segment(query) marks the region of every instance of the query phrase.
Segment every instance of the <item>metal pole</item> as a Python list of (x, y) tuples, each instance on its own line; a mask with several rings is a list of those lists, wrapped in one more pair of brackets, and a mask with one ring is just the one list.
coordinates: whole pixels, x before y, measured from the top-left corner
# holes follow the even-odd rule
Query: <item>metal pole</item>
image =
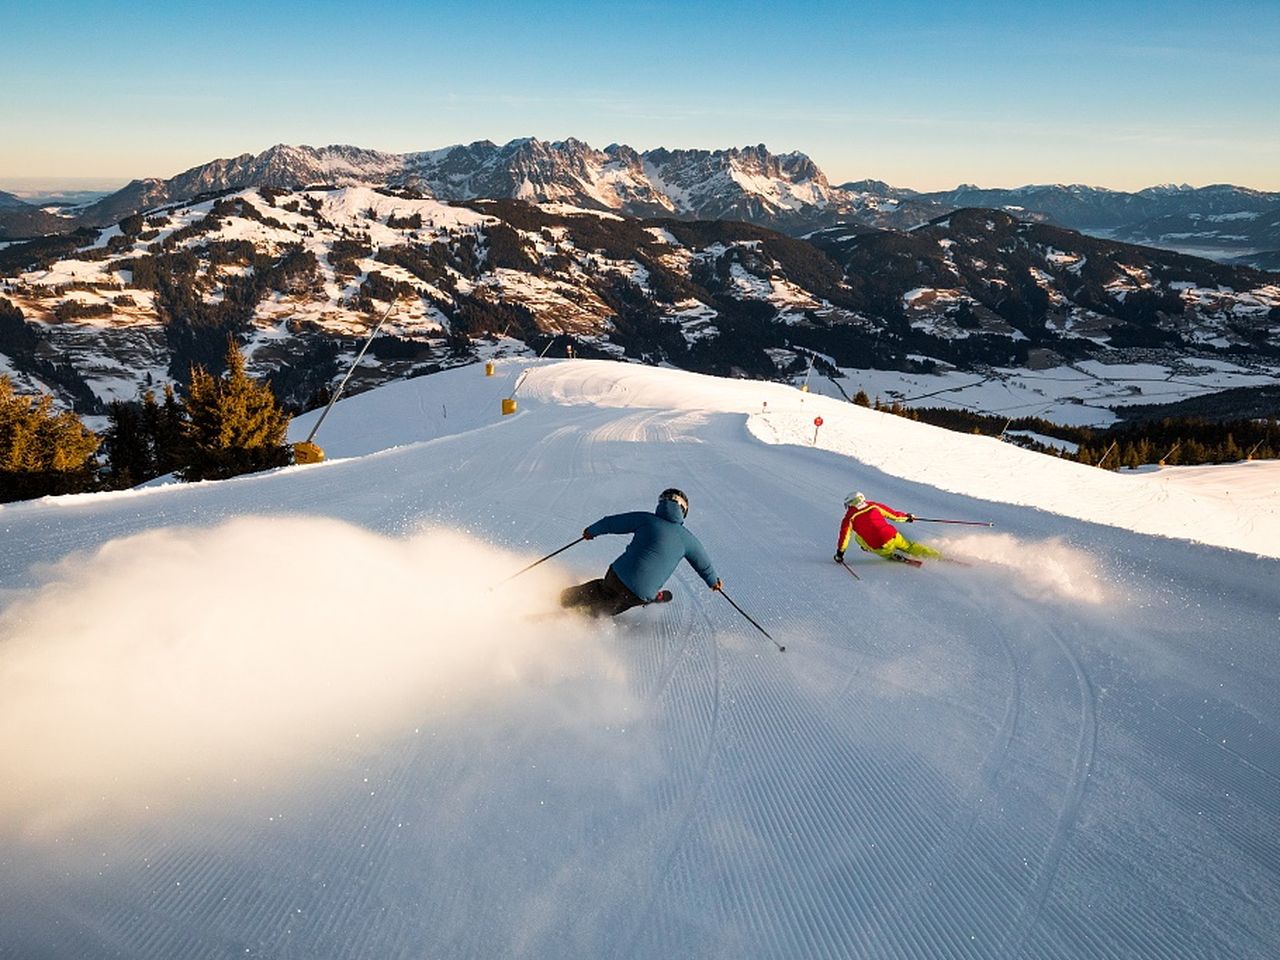
[(1117, 445), (1118, 441), (1113, 441), (1104, 453), (1096, 466), (1101, 468), (1111, 452)]
[(306, 444), (311, 442), (333, 406), (339, 398), (347, 382), (378, 332), (396, 306), (398, 301), (393, 299), (387, 310), (375, 326), (340, 383), (321, 416), (311, 430), (306, 439)]
[(785, 646), (780, 644), (749, 615), (744, 611), (722, 590), (716, 591), (727, 600), (734, 608), (734, 609), (746, 619), (771, 641), (778, 649), (781, 653), (785, 651)]
[(496, 584), (495, 586), (503, 584), (528, 571), (540, 564), (552, 558), (586, 539), (586, 536), (580, 536), (578, 539), (560, 548), (530, 564)]
[(924, 518), (916, 517), (914, 522), (932, 522), (950, 524), (971, 525), (989, 527), (994, 527), (994, 522), (978, 521), (973, 521), (946, 519)]
[(524, 370), (518, 377), (516, 382), (509, 396), (513, 398), (520, 387), (529, 374), (529, 370)]

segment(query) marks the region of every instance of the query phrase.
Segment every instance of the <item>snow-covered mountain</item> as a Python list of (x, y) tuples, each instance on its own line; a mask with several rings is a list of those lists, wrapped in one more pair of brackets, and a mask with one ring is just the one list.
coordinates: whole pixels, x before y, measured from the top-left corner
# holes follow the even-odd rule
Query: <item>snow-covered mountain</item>
[(833, 206), (835, 195), (820, 170), (802, 153), (774, 156), (763, 145), (730, 150), (655, 150), (642, 153), (618, 144), (599, 151), (576, 139), (549, 142), (527, 137), (501, 145), (486, 141), (409, 154), (389, 154), (347, 146), (315, 147), (278, 145), (258, 155), (247, 155), (201, 165), (170, 179), (137, 181), (83, 211), (82, 222), (96, 227), (112, 223), (129, 214), (213, 192), (259, 186), (292, 189), (313, 185), (407, 185), (438, 199), (515, 198), (536, 202), (562, 202), (591, 209), (608, 209), (633, 214), (669, 214), (705, 219), (769, 220), (812, 215)]
[(84, 413), (186, 375), (194, 362), (218, 370), (230, 335), (248, 344), (251, 368), (294, 404), (305, 405), (330, 383), (368, 325), (397, 298), (399, 306), (356, 383), (365, 386), (470, 361), (481, 343), (507, 336), (537, 350), (574, 343), (581, 356), (625, 357), (712, 373), (775, 379), (818, 373), (839, 382), (843, 370), (873, 368), (930, 373), (1059, 367), (1086, 361), (1160, 364), (1183, 385), (1196, 379), (1190, 367), (1218, 371), (1225, 387), (1267, 382), (1280, 366), (1280, 286), (1275, 275), (1086, 236), (993, 211), (960, 211), (910, 232), (828, 229), (802, 240), (736, 221), (634, 218), (552, 202), (535, 205), (513, 200), (445, 204), (416, 192), (355, 186), (330, 189), (249, 189), (136, 216), (103, 231), (0, 249), (0, 369), (18, 376), (22, 386), (53, 389)]
[[(337, 404), (317, 437), (331, 461), (236, 479), (0, 506), (0, 957), (180, 957), (368, 957), (873, 958), (1272, 959), (1280, 953), (1280, 702), (1276, 628), (1279, 527), (1276, 462), (1119, 475), (773, 385), (623, 363), (500, 361), (494, 378), (474, 366), (387, 386)], [(730, 598), (788, 648), (783, 654), (685, 566), (669, 581), (676, 599), (600, 624), (550, 617), (559, 587), (601, 574), (626, 540), (600, 536), (505, 584), (503, 578), (578, 537), (584, 524), (612, 511), (652, 509), (657, 492), (676, 484), (691, 496), (688, 524), (707, 548)], [(911, 568), (849, 553), (856, 579), (831, 561), (844, 495), (853, 489), (919, 516), (991, 521), (991, 529), (913, 522), (902, 530), (972, 564)], [(498, 409), (527, 368), (513, 417)]]
[(0, 240), (110, 225), (129, 215), (223, 191), (262, 186), (290, 190), (314, 185), (407, 187), (440, 200), (517, 198), (535, 202), (556, 202), (638, 216), (742, 220), (797, 235), (838, 223), (861, 227), (909, 229), (957, 208), (984, 207), (1117, 239), (1224, 259), (1246, 255), (1254, 265), (1264, 266), (1268, 254), (1280, 250), (1280, 195), (1221, 184), (1197, 189), (1166, 184), (1132, 193), (1078, 185), (1030, 185), (1014, 189), (987, 189), (965, 184), (953, 190), (923, 193), (870, 179), (832, 186), (817, 165), (803, 153), (772, 154), (764, 145), (710, 151), (660, 148), (640, 152), (618, 143), (599, 150), (579, 140), (547, 141), (526, 137), (500, 145), (487, 140), (428, 151), (396, 154), (350, 146), (313, 147), (278, 144), (263, 152), (207, 162), (169, 179), (135, 180), (121, 190), (77, 210), (74, 218), (33, 218), (31, 212), (0, 205)]
[(300, 147), (279, 144), (257, 155), (246, 154), (230, 159), (220, 159), (190, 169), (172, 178), (135, 180), (120, 190), (84, 208), (80, 221), (91, 226), (109, 225), (135, 213), (190, 199), (199, 195), (252, 186), (291, 189), (311, 184), (345, 184), (385, 182), (403, 168), (403, 159), (397, 156), (348, 146)]

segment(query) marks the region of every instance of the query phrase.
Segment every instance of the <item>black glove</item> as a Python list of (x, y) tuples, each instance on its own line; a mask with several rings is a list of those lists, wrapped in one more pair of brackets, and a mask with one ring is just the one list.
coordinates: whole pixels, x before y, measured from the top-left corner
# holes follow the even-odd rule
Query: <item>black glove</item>
[(837, 563), (844, 563), (844, 551), (837, 551), (834, 555), (833, 560)]
[(589, 540), (593, 539), (593, 535), (589, 533), (585, 528), (582, 535), (584, 540)]
[(912, 514), (908, 514), (906, 518), (906, 522), (910, 523), (916, 520), (915, 516)]
[(723, 583), (721, 579), (717, 579), (717, 581), (710, 587), (714, 591), (722, 591)]

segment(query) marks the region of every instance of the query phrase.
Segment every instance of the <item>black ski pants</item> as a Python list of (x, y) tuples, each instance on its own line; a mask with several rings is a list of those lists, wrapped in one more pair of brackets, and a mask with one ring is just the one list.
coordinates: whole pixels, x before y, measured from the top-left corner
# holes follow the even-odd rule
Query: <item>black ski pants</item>
[(617, 576), (611, 566), (604, 577), (562, 590), (560, 598), (561, 606), (567, 608), (583, 608), (593, 617), (614, 616), (635, 606), (642, 605), (646, 602), (632, 592)]

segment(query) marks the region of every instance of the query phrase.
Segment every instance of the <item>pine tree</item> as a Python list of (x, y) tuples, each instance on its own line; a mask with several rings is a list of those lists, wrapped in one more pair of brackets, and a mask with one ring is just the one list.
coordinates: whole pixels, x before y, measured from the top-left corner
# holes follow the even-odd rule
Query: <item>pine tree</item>
[(860, 388), (855, 395), (852, 402), (860, 406), (869, 408), (872, 405), (869, 397), (865, 390)]
[(185, 480), (220, 479), (288, 464), (290, 456), (285, 439), (290, 416), (280, 409), (269, 387), (250, 378), (246, 373), (244, 357), (234, 339), (229, 339), (226, 359), (227, 371), (223, 377), (215, 377), (200, 367), (192, 367), (186, 402), (187, 419), (183, 425), (183, 465), (178, 474)]
[(111, 486), (119, 488), (130, 487), (156, 476), (153, 449), (144, 418), (137, 404), (114, 401), (108, 406), (109, 426), (103, 438), (103, 445), (108, 465), (108, 478)]
[(144, 394), (142, 415), (151, 444), (157, 475), (163, 475), (175, 472), (182, 466), (184, 453), (186, 413), (185, 407), (177, 397), (172, 384), (167, 384), (164, 389), (164, 405), (157, 403), (154, 393), (148, 391)]
[(75, 414), (68, 412), (54, 413), (52, 396), (45, 394), (35, 398), (16, 394), (8, 376), (0, 376), (0, 502), (48, 495), (85, 491), (94, 485), (96, 465), (94, 455), (99, 445), (99, 438), (83, 424)]
[(1235, 439), (1233, 434), (1229, 432), (1226, 437), (1221, 446), (1218, 458), (1219, 462), (1231, 463), (1239, 461), (1244, 458), (1244, 451), (1240, 448)]

